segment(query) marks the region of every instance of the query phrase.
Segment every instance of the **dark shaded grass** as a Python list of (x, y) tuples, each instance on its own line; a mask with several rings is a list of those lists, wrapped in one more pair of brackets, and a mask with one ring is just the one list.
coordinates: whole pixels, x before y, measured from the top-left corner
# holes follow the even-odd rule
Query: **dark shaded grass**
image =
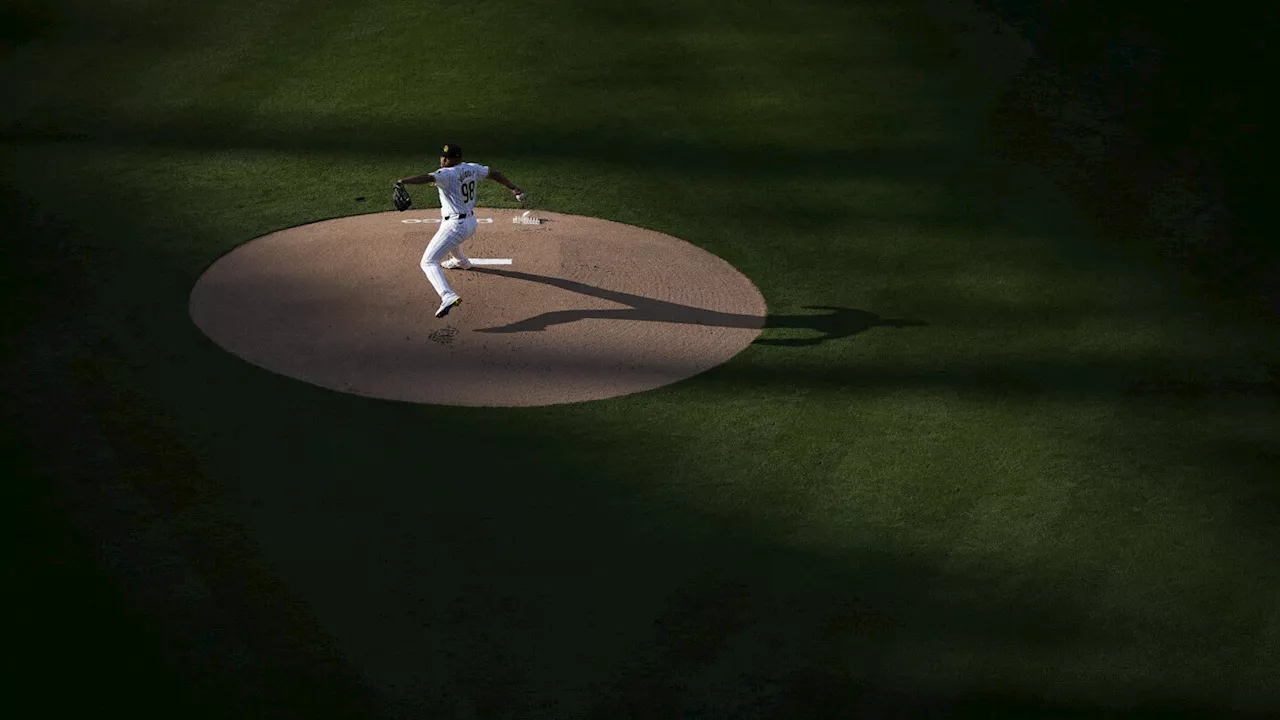
[(1276, 118), (1251, 69), (1266, 65), (1268, 40), (1280, 24), (1280, 14), (1272, 8), (1226, 10), (1209, 2), (1186, 2), (1155, 12), (1098, 2), (1058, 3), (982, 0), (1033, 43), (1036, 53), (1009, 89), (1003, 125), (1014, 139), (1013, 149), (1052, 171), (1070, 191), (1126, 236), (1136, 236), (1135, 249), (1153, 254), (1199, 281), (1211, 296), (1265, 302), (1265, 311), (1274, 316), (1280, 291), (1280, 254), (1270, 202), (1270, 174), (1265, 157), (1266, 130)]

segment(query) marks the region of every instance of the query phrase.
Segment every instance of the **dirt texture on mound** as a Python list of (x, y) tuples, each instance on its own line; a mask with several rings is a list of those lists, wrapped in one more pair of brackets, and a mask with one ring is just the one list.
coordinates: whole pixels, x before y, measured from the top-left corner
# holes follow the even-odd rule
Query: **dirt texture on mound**
[(660, 387), (684, 379), (728, 360), (757, 338), (767, 317), (764, 300), (752, 282), (725, 261), (678, 238), (628, 225), (581, 216), (539, 212), (543, 225), (513, 224), (518, 211), (479, 208), (480, 226), (462, 250), (475, 259), (511, 259), (511, 264), (445, 271), (463, 303), (443, 319), (433, 317), (439, 301), (418, 264), (425, 248), (439, 226), (438, 210), (377, 213), (330, 220), (272, 233), (242, 245), (216, 261), (198, 280), (189, 299), (194, 323), (218, 345), (255, 365), (323, 387), (365, 396), (421, 403), (472, 406), (534, 406), (604, 399)]

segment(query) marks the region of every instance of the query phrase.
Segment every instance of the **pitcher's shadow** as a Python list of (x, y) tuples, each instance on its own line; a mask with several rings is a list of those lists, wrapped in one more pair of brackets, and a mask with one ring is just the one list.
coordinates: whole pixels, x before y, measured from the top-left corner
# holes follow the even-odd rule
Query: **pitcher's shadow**
[(876, 327), (920, 327), (928, 324), (919, 320), (885, 318), (868, 311), (831, 306), (803, 306), (807, 310), (823, 310), (826, 314), (772, 314), (763, 318), (753, 315), (719, 312), (597, 287), (576, 281), (509, 270), (473, 268), (473, 272), (543, 284), (628, 306), (624, 308), (565, 310), (551, 311), (502, 326), (480, 329), (476, 332), (498, 333), (537, 332), (552, 326), (588, 319), (609, 319), (664, 322), (733, 328), (806, 330), (818, 333), (816, 337), (771, 339), (759, 337), (754, 344), (794, 347), (810, 346), (855, 335)]

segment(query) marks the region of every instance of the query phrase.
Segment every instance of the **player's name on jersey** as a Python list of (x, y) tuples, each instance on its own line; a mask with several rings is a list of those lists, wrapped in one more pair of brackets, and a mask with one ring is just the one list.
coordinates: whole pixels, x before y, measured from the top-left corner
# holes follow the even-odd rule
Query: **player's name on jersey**
[[(399, 221), (405, 224), (434, 223), (441, 223), (443, 218), (411, 218)], [(482, 223), (493, 223), (493, 218), (477, 218), (475, 222)]]

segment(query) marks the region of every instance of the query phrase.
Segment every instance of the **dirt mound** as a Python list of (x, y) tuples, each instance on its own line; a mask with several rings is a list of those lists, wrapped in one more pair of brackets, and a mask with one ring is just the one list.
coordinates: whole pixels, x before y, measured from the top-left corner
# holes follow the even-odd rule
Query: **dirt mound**
[(517, 211), (480, 208), (480, 229), (462, 247), (473, 258), (512, 262), (445, 272), (464, 302), (443, 320), (432, 315), (440, 302), (419, 267), (420, 256), (439, 225), (438, 211), (389, 212), (336, 219), (278, 231), (246, 243), (216, 261), (197, 281), (190, 298), (190, 315), (198, 327), (220, 346), (258, 366), (323, 387), (359, 395), (421, 403), (476, 406), (533, 406), (603, 399), (660, 387), (689, 377), (730, 359), (760, 335), (767, 309), (756, 287), (728, 263), (680, 239), (632, 226), (586, 217), (541, 212), (542, 225), (512, 224)]

